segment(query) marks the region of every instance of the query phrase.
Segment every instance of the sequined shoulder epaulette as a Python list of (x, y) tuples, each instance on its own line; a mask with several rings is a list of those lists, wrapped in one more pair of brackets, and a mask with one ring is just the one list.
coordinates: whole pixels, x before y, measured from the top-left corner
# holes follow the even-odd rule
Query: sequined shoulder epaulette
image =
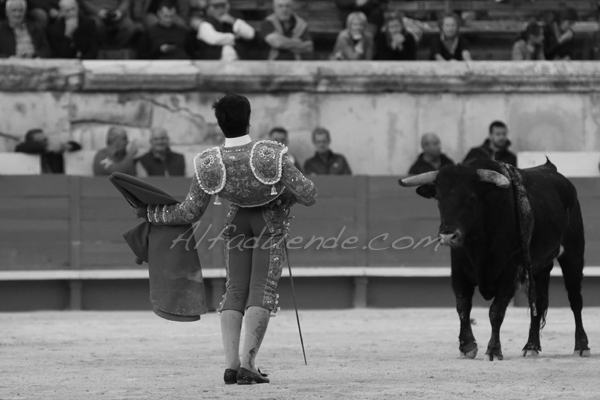
[(282, 165), (283, 155), (287, 153), (288, 150), (286, 146), (282, 145), (277, 142), (268, 140), (264, 140), (258, 141), (252, 147), (250, 155), (250, 163), (252, 171), (256, 178), (262, 183), (268, 185), (272, 185), (280, 181), (282, 170)]
[(224, 188), (226, 181), (226, 169), (222, 159), (221, 151), (219, 147), (215, 147), (206, 150), (196, 156), (194, 160), (194, 166), (197, 180), (201, 189), (205, 192), (211, 195), (219, 193)]

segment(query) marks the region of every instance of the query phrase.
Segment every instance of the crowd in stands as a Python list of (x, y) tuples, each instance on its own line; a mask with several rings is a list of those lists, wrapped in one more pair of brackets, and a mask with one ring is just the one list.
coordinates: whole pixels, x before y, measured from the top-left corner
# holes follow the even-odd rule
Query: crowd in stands
[[(150, 147), (146, 152), (139, 152), (139, 144), (135, 141), (129, 142), (126, 130), (117, 126), (113, 126), (108, 129), (106, 137), (106, 147), (97, 151), (94, 158), (92, 168), (95, 176), (108, 176), (114, 172), (119, 172), (139, 177), (156, 176), (186, 176), (186, 165), (184, 155), (171, 150), (169, 136), (167, 130), (161, 127), (152, 128), (149, 141)], [(331, 150), (331, 134), (325, 127), (316, 127), (312, 133), (312, 140), (316, 153), (301, 166), (291, 151), (287, 152), (288, 157), (299, 170), (310, 176), (319, 175), (352, 175), (351, 168), (345, 156)], [(43, 173), (64, 173), (63, 153), (80, 150), (82, 146), (72, 141), (51, 145), (47, 137), (41, 129), (32, 129), (26, 133), (24, 141), (16, 146), (15, 152), (40, 155)], [(463, 164), (475, 159), (491, 159), (517, 166), (517, 156), (509, 150), (511, 143), (508, 137), (508, 126), (500, 121), (493, 121), (489, 128), (489, 135), (482, 145), (472, 148), (464, 158)], [(446, 166), (454, 165), (454, 161), (441, 152), (441, 139), (434, 133), (426, 133), (421, 138), (422, 152), (407, 173), (412, 175), (438, 170)], [(282, 127), (273, 127), (268, 134), (269, 139), (288, 146), (288, 131)]]
[[(231, 14), (229, 0), (0, 0), (0, 52), (0, 58), (67, 58), (90, 59), (98, 58), (100, 49), (129, 49), (139, 59), (200, 59), (233, 61), (239, 59), (297, 60), (313, 60), (314, 47), (310, 24), (294, 12), (293, 0), (273, 0), (273, 10), (256, 29), (249, 23)], [(422, 31), (414, 28), (414, 21), (400, 14), (388, 11), (388, 0), (335, 0), (345, 20), (345, 29), (339, 32), (329, 58), (335, 60), (417, 60), (417, 48), (421, 45)], [(531, 22), (515, 42), (512, 54), (514, 60), (564, 60), (573, 58), (573, 24), (579, 19), (575, 9), (567, 8), (560, 13), (549, 18), (543, 25), (536, 21)], [(469, 43), (460, 32), (461, 19), (457, 14), (447, 13), (440, 18), (440, 33), (431, 39), (429, 59), (434, 60), (472, 60)]]

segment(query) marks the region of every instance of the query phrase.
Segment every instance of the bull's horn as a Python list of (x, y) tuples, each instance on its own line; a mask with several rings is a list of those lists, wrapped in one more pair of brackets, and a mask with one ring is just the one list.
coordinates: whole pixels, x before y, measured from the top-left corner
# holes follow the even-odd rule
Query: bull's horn
[(508, 188), (510, 186), (510, 182), (508, 178), (501, 174), (497, 172), (491, 170), (483, 169), (477, 169), (476, 171), (479, 176), (481, 181), (486, 182), (493, 183), (497, 186), (504, 189)]
[(419, 186), (435, 182), (438, 172), (439, 171), (434, 171), (430, 172), (423, 173), (412, 177), (401, 179), (398, 182), (401, 186), (406, 187), (410, 187)]

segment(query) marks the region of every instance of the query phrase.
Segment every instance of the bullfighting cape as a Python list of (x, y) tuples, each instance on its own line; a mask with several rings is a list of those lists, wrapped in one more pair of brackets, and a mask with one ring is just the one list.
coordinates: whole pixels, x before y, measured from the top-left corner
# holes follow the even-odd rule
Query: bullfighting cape
[[(207, 312), (204, 286), (200, 262), (195, 246), (195, 241), (193, 246), (172, 246), (176, 239), (187, 232), (192, 228), (191, 224), (183, 225), (153, 225), (147, 221), (122, 234), (135, 255), (138, 263), (147, 262), (149, 269), (150, 299), (154, 312), (159, 316), (168, 320), (185, 322), (199, 320), (201, 315)], [(160, 189), (132, 176), (116, 172), (109, 177), (110, 180), (132, 206), (136, 207), (145, 205), (174, 204), (179, 203), (176, 199)]]

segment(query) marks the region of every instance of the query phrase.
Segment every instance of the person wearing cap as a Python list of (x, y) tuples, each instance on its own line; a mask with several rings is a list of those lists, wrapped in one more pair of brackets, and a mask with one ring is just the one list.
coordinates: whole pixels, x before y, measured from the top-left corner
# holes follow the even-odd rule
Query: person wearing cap
[[(225, 266), (227, 274), (226, 292), (219, 306), (221, 329), (226, 361), (224, 380), (226, 384), (268, 383), (269, 379), (256, 368), (255, 359), (267, 329), (270, 318), (277, 312), (278, 296), (275, 291), (287, 257), (286, 240), (288, 233), (290, 207), (297, 202), (309, 207), (316, 202), (317, 193), (314, 183), (303, 176), (288, 157), (286, 147), (273, 141), (253, 141), (249, 135), (251, 107), (247, 98), (231, 92), (213, 104), (218, 123), (225, 136), (224, 146), (209, 148), (195, 157), (194, 162), (196, 175), (186, 198), (181, 204), (139, 207), (135, 209), (137, 217), (144, 217), (153, 224), (162, 225), (185, 224), (198, 221), (206, 210), (211, 196), (216, 196), (215, 204), (220, 204), (219, 196), (229, 201), (230, 207), (222, 234), (225, 256)], [(244, 319), (246, 326), (243, 348), (240, 353), (241, 326)]]

